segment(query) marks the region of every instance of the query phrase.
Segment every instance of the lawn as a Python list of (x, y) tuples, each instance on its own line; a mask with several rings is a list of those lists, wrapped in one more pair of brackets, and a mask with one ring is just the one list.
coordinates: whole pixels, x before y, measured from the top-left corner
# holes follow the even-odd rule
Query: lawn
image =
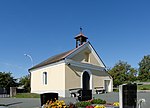
[[(137, 90), (150, 90), (150, 85), (137, 85)], [(112, 91), (116, 92), (119, 92), (119, 88), (116, 88)]]
[(150, 90), (150, 85), (138, 85), (137, 88), (139, 90)]
[(31, 93), (17, 93), (17, 95), (13, 97), (20, 98), (40, 98), (40, 95), (39, 94)]

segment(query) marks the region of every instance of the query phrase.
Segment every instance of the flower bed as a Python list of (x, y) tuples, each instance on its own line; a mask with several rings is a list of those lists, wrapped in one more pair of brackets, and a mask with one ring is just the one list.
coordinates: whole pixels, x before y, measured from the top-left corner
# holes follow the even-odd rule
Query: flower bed
[(93, 100), (85, 101), (78, 102), (75, 104), (71, 103), (68, 105), (66, 105), (64, 101), (58, 101), (60, 100), (53, 101), (49, 101), (45, 104), (43, 108), (119, 108), (119, 102), (111, 103), (106, 103), (106, 101), (105, 100), (97, 99), (91, 99)]
[(48, 101), (44, 106), (44, 108), (66, 108), (67, 107), (64, 101), (61, 101), (58, 100), (54, 101)]

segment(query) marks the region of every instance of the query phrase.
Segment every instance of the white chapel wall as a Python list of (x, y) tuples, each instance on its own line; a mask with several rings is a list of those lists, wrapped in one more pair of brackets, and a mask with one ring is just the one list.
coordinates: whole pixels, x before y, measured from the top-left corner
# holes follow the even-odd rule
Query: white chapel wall
[[(38, 94), (42, 93), (53, 92), (59, 93), (59, 96), (64, 96), (65, 94), (64, 95), (65, 89), (65, 63), (60, 63), (62, 64), (59, 64), (51, 66), (46, 66), (42, 68), (41, 68), (31, 71), (31, 92), (34, 93), (40, 93)], [(44, 85), (43, 82), (43, 72), (47, 72), (47, 85)]]

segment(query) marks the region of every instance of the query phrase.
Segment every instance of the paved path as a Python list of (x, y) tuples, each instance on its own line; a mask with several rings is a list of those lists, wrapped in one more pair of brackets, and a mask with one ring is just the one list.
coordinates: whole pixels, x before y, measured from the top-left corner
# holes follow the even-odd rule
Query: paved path
[[(1, 107), (0, 105), (0, 108), (39, 108), (40, 106), (40, 99), (38, 98), (0, 98), (0, 104), (10, 105), (7, 107)], [(119, 94), (114, 92), (113, 93), (109, 93), (96, 95), (94, 95), (93, 94), (94, 98), (100, 98), (106, 100), (108, 102), (118, 102), (119, 100)], [(150, 93), (138, 93), (138, 100), (144, 98), (146, 101), (146, 103), (144, 104), (142, 108), (150, 108)], [(66, 103), (72, 102), (72, 103), (76, 102), (76, 99), (74, 98), (61, 98), (61, 100), (65, 100)]]
[(4, 104), (9, 106), (7, 107), (3, 107), (6, 108), (36, 108), (40, 106), (40, 99), (38, 98), (0, 98), (0, 104)]
[[(97, 95), (94, 95), (95, 98), (100, 98), (106, 100), (108, 102), (119, 102), (119, 93), (115, 92), (111, 93), (109, 93)], [(142, 108), (150, 108), (150, 92), (138, 92), (137, 95), (137, 101), (140, 99), (145, 99), (146, 101), (143, 105), (142, 103)]]

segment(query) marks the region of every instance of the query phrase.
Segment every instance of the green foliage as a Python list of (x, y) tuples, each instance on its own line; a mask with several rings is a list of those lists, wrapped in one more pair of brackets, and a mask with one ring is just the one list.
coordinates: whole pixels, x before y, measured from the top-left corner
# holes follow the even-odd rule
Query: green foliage
[(139, 63), (139, 74), (138, 79), (141, 81), (146, 81), (150, 80), (150, 55), (146, 55), (148, 56), (144, 56), (144, 57)]
[(19, 82), (19, 84), (24, 86), (25, 92), (30, 92), (30, 75), (25, 75), (27, 76), (22, 77)]
[(40, 98), (40, 95), (39, 94), (31, 93), (17, 93), (15, 97), (18, 98)]
[(9, 89), (11, 87), (16, 87), (18, 85), (16, 81), (16, 79), (14, 79), (14, 76), (13, 78), (12, 73), (8, 72), (9, 73), (4, 72), (0, 72), (0, 87), (3, 88)]
[(76, 105), (78, 107), (85, 107), (91, 105), (91, 102), (85, 101), (80, 101), (82, 102), (77, 102)]
[(90, 102), (93, 104), (105, 104), (107, 102), (105, 100), (99, 99), (94, 99)]
[(86, 107), (91, 105), (92, 104), (106, 104), (106, 101), (101, 99), (94, 99), (89, 101), (85, 101), (77, 102), (76, 105), (78, 107)]
[(128, 62), (119, 61), (113, 68), (108, 70), (108, 73), (112, 76), (113, 80), (113, 83), (115, 87), (116, 87), (124, 83), (134, 82), (136, 80), (137, 70), (135, 70), (135, 69), (131, 67), (132, 66), (126, 63)]
[(117, 88), (112, 90), (114, 91), (112, 92), (119, 92), (119, 89)]

